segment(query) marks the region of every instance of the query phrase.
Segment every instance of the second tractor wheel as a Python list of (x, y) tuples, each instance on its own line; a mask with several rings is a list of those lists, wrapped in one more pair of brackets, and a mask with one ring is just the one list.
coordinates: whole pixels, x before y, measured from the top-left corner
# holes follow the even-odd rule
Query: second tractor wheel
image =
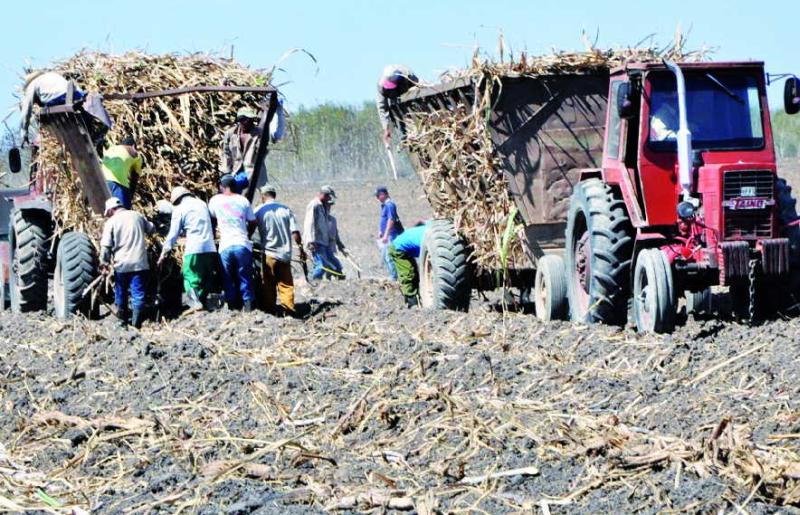
[(67, 319), (70, 315), (79, 313), (90, 318), (94, 313), (90, 295), (83, 294), (97, 275), (98, 271), (98, 262), (96, 250), (89, 237), (81, 232), (69, 232), (62, 237), (58, 246), (54, 276), (54, 286), (53, 295), (55, 316), (60, 319)]
[(566, 319), (568, 314), (568, 307), (566, 281), (566, 271), (564, 260), (559, 256), (550, 254), (544, 256), (538, 260), (535, 278), (534, 295), (535, 312), (538, 319), (545, 321)]
[(420, 265), (420, 296), (422, 306), (426, 308), (462, 311), (468, 311), (471, 293), (470, 269), (468, 262), (468, 248), (463, 239), (457, 234), (450, 220), (433, 220), (427, 228), (422, 244), (419, 261)]
[(10, 244), (9, 296), (12, 311), (19, 313), (45, 310), (47, 305), (48, 273), (48, 242), (51, 232), (51, 221), (48, 213), (38, 210), (15, 210), (11, 213), (9, 230)]
[(698, 292), (691, 292), (687, 291), (685, 296), (686, 300), (686, 314), (692, 316), (696, 319), (703, 319), (712, 315), (713, 313), (713, 296), (710, 288), (706, 288)]
[(630, 270), (633, 247), (633, 230), (623, 201), (618, 193), (599, 179), (592, 178), (578, 184), (571, 197), (566, 230), (566, 250), (567, 290), (571, 319), (578, 322), (598, 322), (621, 325), (627, 320), (627, 304), (630, 293)]
[(676, 299), (673, 285), (671, 268), (665, 254), (657, 249), (644, 249), (638, 255), (634, 271), (633, 296), (633, 308), (635, 323), (638, 331), (642, 333), (650, 332), (661, 333), (668, 333), (674, 329), (676, 309)]

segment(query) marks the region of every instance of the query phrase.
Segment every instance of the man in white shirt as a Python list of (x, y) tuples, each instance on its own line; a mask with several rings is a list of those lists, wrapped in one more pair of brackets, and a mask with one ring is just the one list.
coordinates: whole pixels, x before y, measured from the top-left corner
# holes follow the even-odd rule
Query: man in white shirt
[(230, 309), (236, 309), (240, 306), (246, 311), (252, 311), (254, 304), (252, 243), (249, 238), (256, 226), (256, 218), (251, 206), (246, 197), (233, 192), (235, 182), (233, 176), (226, 174), (219, 180), (220, 194), (215, 195), (209, 202), (209, 213), (219, 233), (219, 252), (223, 270), (223, 278), (226, 300)]
[[(149, 270), (146, 236), (154, 231), (154, 225), (137, 212), (125, 209), (118, 198), (112, 197), (105, 202), (105, 214), (108, 219), (104, 225), (100, 244), (101, 250), (101, 262), (105, 268), (110, 265), (113, 257), (113, 268), (115, 280), (115, 301), (118, 316), (122, 325), (127, 325), (129, 313), (131, 323), (137, 328), (141, 327), (145, 303), (147, 274)], [(131, 304), (132, 314), (128, 309), (129, 299)]]
[(170, 226), (158, 263), (159, 267), (175, 246), (181, 233), (185, 233), (185, 245), (182, 269), (184, 287), (190, 309), (199, 309), (203, 307), (207, 298), (213, 287), (218, 260), (214, 238), (211, 218), (207, 204), (193, 195), (186, 188), (179, 186), (172, 190), (170, 201), (174, 207), (172, 212)]

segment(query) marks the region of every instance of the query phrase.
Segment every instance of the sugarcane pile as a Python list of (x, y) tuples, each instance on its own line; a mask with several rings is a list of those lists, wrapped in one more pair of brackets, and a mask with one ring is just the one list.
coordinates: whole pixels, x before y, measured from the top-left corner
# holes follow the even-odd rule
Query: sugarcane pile
[(521, 225), (514, 220), (514, 204), (509, 195), (500, 161), (491, 143), (488, 126), (494, 92), (501, 87), (500, 78), (511, 76), (535, 77), (546, 75), (583, 74), (601, 74), (628, 62), (652, 62), (667, 59), (683, 62), (703, 60), (707, 50), (684, 52), (684, 39), (679, 33), (673, 44), (665, 48), (643, 47), (603, 50), (590, 46), (585, 52), (557, 52), (549, 55), (531, 56), (525, 53), (506, 59), (501, 45), (499, 62), (485, 57), (476, 51), (469, 68), (443, 74), (442, 82), (466, 78), (476, 85), (473, 105), (460, 104), (454, 109), (411, 113), (407, 123), (408, 131), (406, 144), (410, 152), (419, 158), (417, 170), (436, 217), (452, 219), (457, 230), (471, 244), (473, 262), (479, 269), (490, 270), (530, 266), (523, 250)]
[[(257, 108), (264, 98), (256, 94), (226, 93), (192, 93), (179, 96), (159, 97), (138, 101), (106, 100), (105, 105), (115, 124), (106, 138), (109, 143), (119, 142), (128, 135), (133, 137), (144, 162), (143, 174), (139, 181), (133, 206), (147, 214), (152, 214), (157, 200), (169, 198), (169, 192), (174, 186), (182, 185), (206, 199), (215, 191), (223, 130), (234, 123), (237, 109), (244, 106)], [(178, 55), (174, 54), (156, 55), (134, 52), (117, 55), (84, 51), (66, 60), (52, 64), (50, 68), (73, 80), (82, 90), (103, 93), (133, 93), (181, 88), (201, 85), (264, 86), (269, 85), (270, 73), (248, 68), (235, 61), (206, 54)], [(89, 209), (77, 175), (71, 172), (70, 161), (55, 138), (44, 129), (37, 162), (46, 177), (50, 177), (57, 229), (79, 229), (97, 235), (101, 220)]]

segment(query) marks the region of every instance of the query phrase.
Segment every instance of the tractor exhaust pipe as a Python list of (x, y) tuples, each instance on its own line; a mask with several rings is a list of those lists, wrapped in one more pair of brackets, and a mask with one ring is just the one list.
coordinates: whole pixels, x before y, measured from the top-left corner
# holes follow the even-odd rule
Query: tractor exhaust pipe
[(688, 126), (686, 107), (686, 91), (684, 77), (682, 71), (675, 62), (665, 60), (664, 64), (676, 77), (679, 117), (679, 128), (677, 134), (677, 146), (679, 169), (679, 181), (682, 192), (682, 200), (697, 201), (691, 197), (692, 185), (692, 163), (691, 159), (692, 151), (692, 136)]

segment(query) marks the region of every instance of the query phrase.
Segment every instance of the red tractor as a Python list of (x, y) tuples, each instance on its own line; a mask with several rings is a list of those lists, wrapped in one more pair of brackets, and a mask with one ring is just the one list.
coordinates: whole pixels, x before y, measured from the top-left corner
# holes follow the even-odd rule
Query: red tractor
[[(790, 287), (797, 278), (800, 253), (800, 229), (790, 186), (778, 177), (763, 66), (760, 62), (665, 64), (631, 64), (611, 71), (601, 168), (582, 170), (571, 197), (566, 230), (566, 280), (571, 317), (574, 321), (620, 323), (627, 319), (630, 298), (634, 322), (640, 332), (670, 332), (674, 327), (679, 297), (686, 296), (688, 309), (701, 309), (709, 305), (712, 285), (728, 286), (734, 310), (749, 319), (795, 303)], [(786, 85), (786, 112), (798, 112), (798, 81), (793, 78)]]

